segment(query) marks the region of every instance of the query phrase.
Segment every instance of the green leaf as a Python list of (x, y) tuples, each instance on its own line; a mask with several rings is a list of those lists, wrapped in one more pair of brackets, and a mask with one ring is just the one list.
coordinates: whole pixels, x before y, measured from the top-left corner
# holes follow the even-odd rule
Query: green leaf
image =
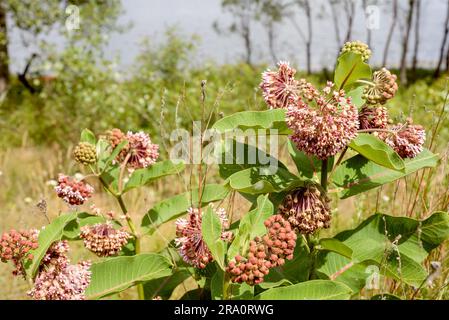
[(150, 183), (155, 180), (165, 176), (176, 174), (184, 170), (185, 166), (186, 165), (182, 162), (174, 164), (171, 160), (165, 160), (167, 161), (157, 162), (149, 167), (136, 170), (132, 173), (128, 181), (125, 185), (123, 192), (124, 193), (134, 188), (141, 187)]
[(55, 241), (58, 241), (62, 239), (64, 229), (68, 223), (74, 220), (77, 216), (77, 212), (65, 213), (61, 215), (44, 228), (45, 229), (40, 230), (38, 239), (39, 247), (29, 252), (33, 255), (33, 259), (26, 264), (25, 267), (27, 274), (30, 278), (34, 278), (39, 268), (40, 263), (42, 259), (45, 255), (48, 249)]
[[(360, 224), (357, 228), (339, 233), (335, 238), (351, 249), (353, 266), (342, 274), (337, 280), (356, 270), (358, 274), (352, 274), (352, 278), (360, 278), (359, 284), (363, 285), (367, 275), (354, 265), (366, 261), (384, 271), (384, 275), (403, 281), (410, 285), (419, 286), (428, 274), (421, 265), (429, 253), (449, 237), (449, 213), (438, 212), (423, 221), (402, 217), (397, 217), (381, 214), (375, 214)], [(351, 260), (332, 252), (320, 255), (319, 271), (329, 276), (337, 272), (349, 264)]]
[(360, 133), (348, 146), (363, 156), (367, 159), (379, 165), (393, 170), (402, 171), (405, 169), (405, 164), (401, 157), (388, 145), (373, 135), (364, 133)]
[(227, 140), (227, 143), (222, 143), (219, 155), (221, 162), (219, 165), (219, 170), (220, 176), (224, 179), (226, 179), (233, 174), (242, 170), (254, 167), (261, 167), (269, 165), (273, 167), (275, 166), (287, 169), (287, 168), (281, 161), (262, 150), (252, 145), (250, 145), (233, 140)]
[(357, 108), (361, 108), (365, 103), (365, 100), (361, 97), (363, 96), (364, 88), (363, 86), (356, 87), (358, 88), (353, 89), (347, 93), (347, 96), (352, 98), (352, 102)]
[[(80, 212), (75, 219), (66, 224), (63, 231), (63, 239), (74, 240), (79, 240), (80, 230), (83, 226), (92, 225), (99, 223), (104, 223), (108, 220), (104, 217), (99, 215), (95, 215), (85, 212)], [(116, 220), (112, 220), (115, 227), (120, 228), (121, 224)]]
[(297, 148), (293, 142), (289, 139), (287, 144), (289, 153), (295, 164), (299, 173), (300, 177), (311, 179), (313, 178), (315, 173), (321, 171), (321, 161), (317, 158), (313, 156), (310, 156), (299, 150)]
[(166, 277), (154, 279), (149, 281), (144, 282), (143, 286), (144, 290), (145, 299), (150, 300), (159, 295), (163, 300), (168, 300), (171, 296), (176, 287), (182, 283), (187, 279), (192, 276), (192, 271), (190, 271), (186, 268), (178, 268), (173, 274)]
[(213, 300), (222, 300), (223, 298), (224, 278), (225, 272), (218, 268), (212, 277), (210, 286), (211, 288), (211, 295)]
[(210, 251), (214, 259), (223, 270), (225, 269), (224, 261), (225, 249), (225, 243), (221, 240), (222, 228), (222, 224), (219, 217), (212, 208), (209, 206), (205, 212), (202, 217), (202, 233), (203, 239)]
[(273, 205), (268, 198), (268, 195), (261, 196), (257, 197), (257, 208), (249, 212), (242, 217), (239, 224), (239, 228), (231, 245), (228, 251), (228, 259), (232, 259), (240, 252), (244, 252), (249, 244), (249, 242), (257, 236), (262, 236), (267, 232), (265, 227), (264, 222), (267, 219), (273, 214), (274, 210)]
[(228, 178), (227, 183), (231, 189), (244, 193), (255, 194), (259, 194), (277, 192), (288, 190), (298, 187), (303, 186), (304, 182), (284, 168), (278, 168), (275, 173), (271, 169), (260, 167), (253, 167), (234, 173)]
[(148, 212), (143, 218), (141, 225), (143, 233), (147, 233), (151, 234), (163, 223), (176, 219), (186, 212), (191, 205), (202, 207), (206, 204), (224, 199), (229, 193), (229, 188), (216, 184), (208, 184), (202, 190), (201, 205), (198, 205), (198, 188), (194, 189), (190, 192), (184, 193), (164, 200), (158, 203), (151, 209)]
[(363, 61), (361, 55), (349, 52), (348, 52), (341, 55), (338, 59), (334, 77), (334, 82), (337, 89), (343, 89), (349, 91), (357, 86), (356, 81), (362, 79), (371, 79), (372, 72), (370, 66)]
[(279, 287), (267, 290), (255, 297), (261, 300), (348, 300), (352, 294), (352, 290), (347, 286), (342, 283), (326, 280), (314, 280), (310, 281), (304, 282), (289, 286)]
[(381, 166), (367, 159), (360, 155), (355, 156), (345, 161), (336, 169), (332, 182), (337, 186), (343, 189), (341, 193), (341, 198), (347, 198), (360, 193), (380, 186), (394, 181), (417, 171), (423, 168), (430, 167), (435, 167), (438, 163), (439, 157), (425, 148), (416, 158), (404, 160), (405, 168), (404, 172), (389, 169)]
[(109, 142), (106, 146), (103, 141), (98, 148), (98, 149), (102, 150), (103, 153), (99, 156), (98, 157), (99, 161), (98, 162), (98, 167), (100, 171), (104, 171), (112, 162), (115, 158), (116, 159), (119, 154), (128, 143), (127, 139), (126, 141), (123, 141), (118, 145), (116, 147), (111, 153), (109, 156), (107, 153), (108, 148), (109, 150)]
[(107, 259), (103, 261), (93, 264), (91, 268), (92, 275), (90, 284), (86, 291), (86, 297), (89, 299), (99, 299), (115, 293), (120, 292), (130, 287), (143, 282), (159, 278), (168, 277), (171, 273), (171, 264), (168, 259), (160, 255), (151, 253), (149, 254), (141, 254), (133, 256), (116, 257)]
[(256, 135), (258, 129), (273, 129), (278, 130), (277, 134), (282, 135), (286, 135), (291, 133), (291, 131), (288, 127), (285, 120), (286, 111), (283, 109), (272, 109), (274, 110), (258, 111), (249, 111), (239, 112), (223, 118), (218, 121), (211, 127), (221, 133), (236, 129), (246, 130), (247, 129), (252, 129), (256, 130)]
[(92, 144), (94, 147), (96, 144), (96, 138), (94, 133), (88, 129), (87, 128), (82, 130), (80, 138), (80, 142), (86, 142)]
[(323, 238), (325, 239), (321, 239), (320, 238), (318, 250), (323, 250), (335, 252), (350, 259), (352, 258), (352, 249), (345, 245), (345, 244), (334, 238)]

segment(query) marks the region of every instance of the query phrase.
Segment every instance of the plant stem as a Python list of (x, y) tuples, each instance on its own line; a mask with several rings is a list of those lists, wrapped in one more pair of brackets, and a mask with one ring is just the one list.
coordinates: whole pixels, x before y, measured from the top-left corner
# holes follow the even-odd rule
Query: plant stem
[(321, 177), (321, 185), (324, 190), (327, 191), (328, 173), (328, 159), (324, 159), (323, 161), (322, 159)]
[[(112, 190), (110, 189), (104, 180), (100, 175), (99, 177), (100, 181), (107, 190), (115, 197), (118, 202), (121, 209), (124, 215), (128, 225), (131, 231), (135, 237), (135, 255), (139, 254), (141, 250), (140, 239), (136, 231), (136, 228), (132, 220), (128, 214), (128, 211), (125, 204), (121, 194), (117, 194)], [(137, 287), (138, 294), (139, 300), (144, 300), (144, 289), (142, 284), (138, 284)]]

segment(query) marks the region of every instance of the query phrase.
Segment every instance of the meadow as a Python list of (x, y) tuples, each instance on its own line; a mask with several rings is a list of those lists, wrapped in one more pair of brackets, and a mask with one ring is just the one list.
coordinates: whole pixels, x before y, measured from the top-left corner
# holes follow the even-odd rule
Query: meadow
[[(0, 103), (0, 191), (0, 231), (16, 228), (40, 228), (67, 210), (66, 206), (57, 196), (54, 190), (58, 174), (62, 172), (73, 175), (82, 172), (71, 156), (82, 129), (88, 128), (101, 134), (114, 127), (132, 131), (145, 130), (161, 147), (161, 159), (168, 157), (168, 134), (175, 128), (191, 128), (191, 121), (200, 118), (201, 80), (207, 80), (206, 99), (206, 110), (212, 111), (212, 122), (226, 116), (242, 111), (267, 109), (259, 90), (260, 76), (267, 66), (249, 66), (245, 64), (217, 66), (211, 63), (200, 69), (191, 70), (183, 67), (188, 59), (185, 55), (186, 46), (179, 46), (177, 54), (154, 59), (154, 55), (144, 54), (136, 69), (140, 70), (131, 78), (125, 78), (110, 71), (107, 66), (99, 66), (80, 52), (71, 52), (59, 67), (64, 70), (64, 63), (71, 66), (71, 72), (60, 73), (59, 77), (47, 83), (35, 78), (36, 93), (29, 93), (17, 80)], [(400, 87), (398, 94), (388, 105), (390, 114), (396, 122), (412, 117), (427, 130), (426, 147), (441, 157), (437, 167), (419, 171), (407, 177), (348, 199), (340, 200), (334, 195), (330, 195), (334, 203), (333, 218), (330, 229), (324, 230), (321, 235), (330, 237), (343, 230), (353, 228), (373, 213), (380, 212), (395, 216), (423, 219), (435, 211), (449, 211), (449, 169), (447, 165), (449, 153), (449, 123), (447, 117), (448, 80), (446, 74), (435, 80), (423, 69), (407, 87)], [(189, 171), (180, 176), (164, 178), (151, 185), (126, 193), (129, 214), (138, 221), (158, 201), (183, 192), (183, 181), (189, 181)], [(442, 265), (430, 286), (422, 287), (420, 299), (448, 299), (449, 263), (446, 242), (433, 251), (423, 264), (432, 275), (432, 261), (440, 261)], [(27, 283), (11, 276), (11, 269), (3, 266), (0, 270), (0, 299), (26, 299)], [(159, 252), (175, 237), (174, 222), (165, 223), (155, 234), (142, 239), (142, 251)], [(101, 185), (96, 184), (95, 206), (105, 211), (120, 212), (120, 207), (109, 199)], [(196, 288), (195, 280), (188, 278), (176, 287), (170, 298), (181, 298), (184, 293)], [(238, 220), (251, 206), (238, 194), (234, 204), (233, 220)], [(78, 243), (71, 252), (74, 260), (94, 257)], [(398, 293), (399, 285), (393, 281), (383, 283), (378, 292)], [(322, 87), (330, 76), (324, 72), (307, 77)], [(209, 171), (210, 182), (223, 182), (217, 176), (218, 168), (213, 166)], [(119, 294), (121, 298), (128, 299), (137, 297), (131, 288)], [(295, 166), (287, 154), (281, 154), (280, 158), (290, 169)], [(363, 299), (372, 297), (377, 293), (362, 291), (358, 297)], [(90, 202), (79, 209), (89, 211)], [(405, 297), (414, 298), (409, 292)], [(172, 41), (172, 49), (177, 45)]]

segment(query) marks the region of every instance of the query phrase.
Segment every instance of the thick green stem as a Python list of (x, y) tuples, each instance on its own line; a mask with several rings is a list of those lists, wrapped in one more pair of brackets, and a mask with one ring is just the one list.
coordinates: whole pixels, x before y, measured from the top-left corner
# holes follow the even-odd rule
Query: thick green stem
[(324, 190), (327, 191), (328, 173), (328, 159), (324, 159), (323, 161), (322, 159), (321, 177), (321, 185)]

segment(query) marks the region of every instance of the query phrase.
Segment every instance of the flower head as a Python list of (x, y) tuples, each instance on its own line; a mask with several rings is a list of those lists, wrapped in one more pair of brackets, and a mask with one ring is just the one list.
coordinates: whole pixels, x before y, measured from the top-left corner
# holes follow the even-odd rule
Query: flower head
[(305, 187), (300, 188), (288, 194), (278, 209), (278, 213), (288, 220), (294, 229), (303, 234), (310, 234), (321, 228), (328, 228), (330, 225), (331, 214), (330, 216), (329, 199), (325, 193), (316, 186), (312, 184)]
[(82, 181), (76, 181), (76, 179), (70, 177), (62, 174), (60, 174), (58, 178), (58, 184), (55, 188), (57, 195), (70, 205), (81, 205), (89, 199), (94, 191), (93, 187), (86, 183)]
[(5, 262), (12, 261), (16, 269), (13, 271), (13, 275), (16, 276), (20, 275), (25, 276), (24, 265), (26, 261), (31, 260), (34, 256), (29, 252), (38, 247), (38, 230), (34, 229), (28, 230), (16, 231), (14, 229), (7, 233), (4, 233), (0, 239), (0, 261)]
[(381, 132), (377, 133), (378, 137), (389, 145), (403, 158), (413, 158), (423, 151), (423, 146), (426, 138), (426, 134), (424, 128), (419, 125), (413, 125), (411, 120), (409, 119), (406, 124), (398, 124), (391, 127), (390, 129), (394, 133), (386, 132)]
[(81, 164), (85, 165), (94, 164), (97, 160), (97, 158), (95, 146), (89, 143), (85, 142), (80, 142), (75, 148), (73, 154), (76, 161)]
[(67, 265), (64, 269), (50, 268), (42, 270), (35, 279), (34, 287), (27, 293), (35, 300), (85, 300), (85, 291), (90, 283), (91, 273), (90, 269), (91, 263), (87, 261), (84, 261), (74, 265)]
[(91, 273), (89, 269), (92, 264), (88, 261), (83, 261), (77, 264), (72, 265), (67, 255), (69, 248), (67, 241), (60, 241), (52, 244), (46, 253), (40, 264), (38, 274), (34, 282), (34, 286), (27, 294), (36, 300), (85, 300), (85, 292), (90, 282)]
[(128, 232), (122, 230), (118, 230), (114, 228), (111, 222), (101, 223), (93, 225), (88, 225), (81, 228), (81, 232), (80, 236), (84, 241), (84, 246), (88, 249), (93, 252), (100, 257), (113, 256), (118, 254), (122, 248), (128, 241), (131, 236)]
[(376, 106), (372, 107), (368, 106), (364, 106), (359, 113), (359, 117), (360, 129), (384, 129), (387, 127), (389, 119), (387, 109), (382, 106)]
[[(181, 218), (176, 221), (176, 233), (177, 237), (175, 240), (179, 248), (180, 255), (184, 258), (182, 259), (189, 264), (201, 269), (205, 268), (207, 264), (213, 260), (213, 257), (202, 236), (202, 213), (201, 209), (195, 208), (188, 208), (188, 219)], [(226, 230), (229, 226), (225, 210), (221, 208), (214, 211), (219, 217), (222, 224), (222, 239), (229, 239), (229, 234)]]
[(128, 144), (124, 146), (120, 153), (118, 155), (116, 159), (120, 163), (125, 161), (129, 171), (137, 169), (145, 168), (155, 163), (159, 155), (159, 145), (152, 143), (150, 137), (145, 132), (139, 132), (135, 133), (128, 131), (126, 135), (119, 129), (113, 129), (108, 132), (108, 139), (113, 149), (117, 147), (121, 142), (128, 141)]
[(382, 105), (394, 97), (398, 89), (398, 86), (396, 82), (397, 76), (385, 68), (383, 68), (373, 73), (372, 85), (368, 85), (364, 90), (362, 98), (365, 99), (367, 105)]
[(278, 63), (278, 70), (274, 71), (268, 70), (262, 73), (262, 80), (260, 87), (262, 90), (265, 101), (272, 108), (285, 108), (293, 102), (296, 98), (298, 87), (298, 81), (294, 79), (294, 77), (296, 70), (290, 67), (289, 63), (282, 61)]
[(290, 138), (296, 145), (300, 151), (301, 150), (308, 154), (314, 155), (321, 159), (325, 159), (341, 151), (350, 141), (356, 137), (359, 124), (357, 107), (352, 103), (351, 98), (345, 97), (344, 91), (332, 91), (333, 83), (328, 83), (322, 94), (311, 85), (304, 80), (300, 81), (302, 89), (296, 105), (288, 107), (287, 111), (286, 120), (288, 125), (293, 132)]
[(341, 54), (348, 52), (350, 52), (362, 55), (362, 59), (364, 62), (368, 61), (371, 56), (372, 53), (368, 45), (360, 41), (354, 41), (352, 42), (346, 42), (343, 47), (341, 51)]
[(226, 270), (230, 275), (232, 282), (241, 283), (245, 282), (250, 285), (254, 285), (263, 282), (264, 276), (268, 274), (270, 268), (284, 265), (285, 260), (292, 260), (297, 237), (289, 222), (280, 215), (275, 215), (267, 219), (264, 223), (267, 229), (267, 233), (262, 237), (257, 237), (250, 242), (248, 252), (243, 253), (243, 255), (238, 255), (228, 263)]

